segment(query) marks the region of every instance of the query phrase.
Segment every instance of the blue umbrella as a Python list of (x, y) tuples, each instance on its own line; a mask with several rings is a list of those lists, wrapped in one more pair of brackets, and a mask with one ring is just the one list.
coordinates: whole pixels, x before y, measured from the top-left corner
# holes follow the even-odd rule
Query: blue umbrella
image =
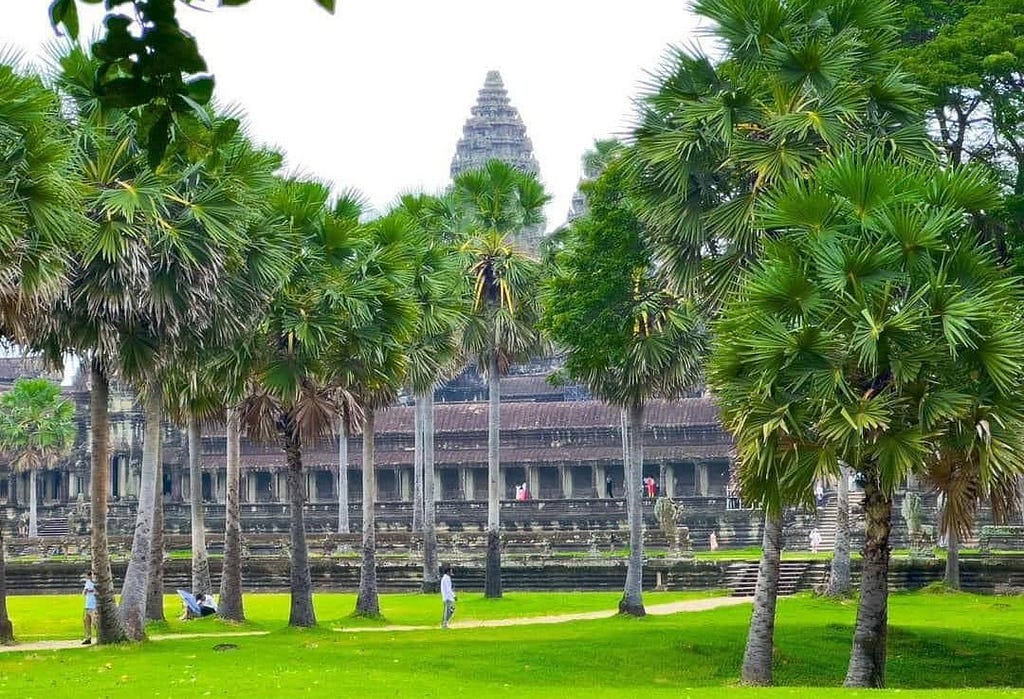
[(185, 590), (178, 589), (177, 592), (183, 600), (191, 612), (197, 615), (201, 614), (200, 606), (196, 598), (189, 592)]

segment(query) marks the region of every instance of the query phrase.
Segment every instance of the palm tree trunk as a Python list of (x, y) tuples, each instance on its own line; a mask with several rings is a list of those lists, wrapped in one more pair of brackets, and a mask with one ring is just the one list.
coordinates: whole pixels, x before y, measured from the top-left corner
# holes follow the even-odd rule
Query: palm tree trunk
[(424, 545), (423, 572), (423, 593), (436, 593), (440, 590), (439, 567), (436, 528), (435, 458), (434, 447), (434, 400), (433, 389), (417, 398), (417, 405), (422, 400), (424, 406), (423, 411), (424, 424), (423, 437), (424, 448), (423, 465), (424, 500)]
[(29, 500), (30, 510), (29, 529), (28, 533), (29, 537), (38, 537), (37, 504), (38, 495), (37, 492), (37, 469), (32, 467), (29, 471)]
[(119, 643), (128, 640), (127, 633), (117, 609), (110, 563), (107, 531), (108, 489), (110, 473), (109, 384), (106, 374), (97, 359), (91, 361), (90, 392), (90, 424), (92, 443), (90, 475), (91, 554), (96, 588), (98, 616), (98, 630), (97, 639), (100, 644)]
[(864, 502), (866, 517), (866, 527), (860, 588), (860, 598), (851, 655), (845, 682), (846, 687), (884, 688), (885, 682), (887, 631), (887, 605), (888, 589), (887, 578), (890, 554), (889, 540), (891, 528), (891, 497), (882, 490), (877, 469), (865, 473)]
[(488, 381), (489, 397), (488, 420), (488, 528), (485, 579), (485, 598), (502, 598), (500, 522), (500, 487), (499, 483), (500, 469), (500, 378), (498, 372), (498, 357), (496, 351), (491, 350), (488, 360)]
[(835, 597), (848, 595), (850, 591), (850, 523), (849, 500), (849, 485), (850, 469), (844, 466), (840, 468), (839, 481), (837, 487), (837, 506), (835, 540), (834, 549), (827, 589), (827, 595)]
[(765, 513), (762, 553), (755, 590), (753, 609), (741, 672), (741, 679), (744, 684), (766, 686), (773, 684), (773, 661), (774, 631), (782, 542), (782, 516)]
[(958, 533), (955, 527), (950, 527), (948, 534), (948, 542), (944, 581), (947, 587), (958, 590), (961, 588), (960, 575), (960, 545)]
[(364, 418), (362, 464), (363, 468), (362, 487), (362, 558), (359, 590), (356, 603), (356, 614), (361, 616), (380, 617), (376, 569), (375, 522), (376, 484), (374, 437), (375, 411), (367, 407)]
[(163, 609), (163, 599), (164, 577), (163, 573), (164, 559), (164, 508), (163, 485), (163, 468), (162, 449), (159, 445), (157, 455), (156, 484), (154, 496), (153, 525), (149, 577), (146, 605), (146, 619), (152, 621), (165, 621)]
[(316, 625), (316, 621), (312, 598), (312, 586), (304, 524), (304, 507), (306, 496), (300, 442), (291, 427), (294, 423), (294, 417), (290, 415), (286, 421), (289, 428), (285, 437), (285, 448), (287, 465), (286, 478), (291, 511), (290, 524), (291, 564), (291, 598), (289, 626), (312, 627)]
[(643, 460), (643, 437), (644, 405), (638, 404), (630, 406), (627, 410), (627, 419), (626, 440), (628, 457), (625, 467), (625, 488), (627, 503), (627, 513), (630, 536), (630, 553), (627, 566), (627, 573), (623, 596), (619, 603), (619, 613), (643, 617), (646, 613), (642, 598), (643, 552), (643, 518), (640, 485)]
[(414, 411), (414, 484), (413, 503), (412, 532), (423, 532), (424, 486), (423, 435), (424, 428), (423, 411), (419, 396), (417, 396)]
[(13, 626), (8, 615), (7, 602), (6, 567), (5, 554), (5, 544), (3, 536), (3, 527), (0, 525), (0, 645), (13, 645), (15, 641)]
[(130, 639), (141, 640), (145, 637), (145, 613), (149, 583), (157, 470), (161, 425), (161, 401), (160, 386), (156, 380), (149, 379), (144, 389), (145, 433), (144, 437), (142, 467), (136, 522), (130, 559), (123, 584), (120, 612)]
[(228, 407), (226, 413), (226, 481), (225, 538), (218, 614), (222, 618), (238, 622), (244, 621), (242, 585), (240, 505), (239, 489), (240, 477), (240, 437), (239, 416), (236, 408)]
[(212, 588), (205, 534), (204, 509), (202, 493), (201, 448), (201, 426), (194, 417), (189, 417), (187, 425), (189, 473), (190, 482), (192, 567), (192, 593), (212, 594)]
[(338, 534), (348, 534), (351, 530), (349, 511), (349, 475), (348, 471), (349, 465), (349, 428), (347, 420), (342, 416), (339, 427), (339, 462), (338, 485)]

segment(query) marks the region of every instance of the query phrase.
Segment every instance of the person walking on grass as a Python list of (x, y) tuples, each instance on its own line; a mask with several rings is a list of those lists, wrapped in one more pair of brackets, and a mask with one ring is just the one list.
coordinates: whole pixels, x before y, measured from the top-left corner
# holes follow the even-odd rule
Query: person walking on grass
[(444, 608), (442, 622), (442, 628), (448, 628), (455, 609), (456, 594), (455, 596), (451, 575), (452, 571), (451, 566), (446, 565), (442, 570), (442, 576), (440, 586)]
[(97, 601), (95, 583), (93, 579), (93, 571), (89, 570), (86, 575), (83, 588), (84, 604), (84, 615), (83, 620), (85, 635), (82, 645), (90, 645), (92, 642), (93, 631), (97, 621)]

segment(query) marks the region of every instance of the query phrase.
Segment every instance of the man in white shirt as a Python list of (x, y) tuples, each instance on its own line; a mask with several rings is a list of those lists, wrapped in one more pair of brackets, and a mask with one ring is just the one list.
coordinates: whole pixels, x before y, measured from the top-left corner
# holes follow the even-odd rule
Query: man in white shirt
[(92, 642), (93, 631), (97, 621), (97, 600), (95, 583), (93, 579), (93, 571), (89, 569), (83, 582), (84, 612), (84, 616), (83, 620), (85, 635), (82, 645), (90, 645)]
[(440, 586), (444, 608), (442, 622), (442, 628), (448, 628), (450, 620), (454, 614), (456, 597), (454, 592), (451, 574), (452, 572), (451, 567), (446, 565), (442, 570), (442, 576)]

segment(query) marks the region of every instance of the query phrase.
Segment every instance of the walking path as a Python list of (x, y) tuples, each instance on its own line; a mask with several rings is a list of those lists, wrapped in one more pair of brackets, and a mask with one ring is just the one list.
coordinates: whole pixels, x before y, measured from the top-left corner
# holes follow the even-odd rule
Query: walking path
[[(529, 617), (480, 620), (470, 620), (452, 623), (450, 628), (483, 628), (565, 623), (573, 621), (602, 619), (617, 616), (617, 610), (602, 610), (590, 612)], [(648, 615), (668, 615), (677, 613), (703, 611), (722, 607), (750, 603), (751, 597), (714, 597), (650, 605), (645, 608)], [(85, 648), (79, 640), (52, 640), (27, 643), (10, 646), (0, 646), (0, 652), (23, 652)], [(190, 633), (149, 635), (150, 641), (203, 638), (215, 639), (267, 635), (269, 631), (229, 631), (214, 633)], [(338, 627), (331, 630), (345, 633), (418, 631), (434, 629), (438, 626), (418, 625), (388, 625), (376, 627)]]
[[(470, 620), (450, 623), (450, 628), (482, 628), (564, 623), (573, 621), (611, 618), (618, 614), (618, 610), (600, 610), (600, 611), (533, 617), (509, 618), (482, 620)], [(647, 614), (656, 616), (687, 612), (703, 611), (723, 607), (749, 603), (754, 599), (750, 597), (714, 597), (650, 605), (645, 607)], [(388, 625), (376, 627), (336, 627), (331, 630), (347, 633), (368, 632), (390, 632), (430, 630), (438, 627), (423, 625)]]

